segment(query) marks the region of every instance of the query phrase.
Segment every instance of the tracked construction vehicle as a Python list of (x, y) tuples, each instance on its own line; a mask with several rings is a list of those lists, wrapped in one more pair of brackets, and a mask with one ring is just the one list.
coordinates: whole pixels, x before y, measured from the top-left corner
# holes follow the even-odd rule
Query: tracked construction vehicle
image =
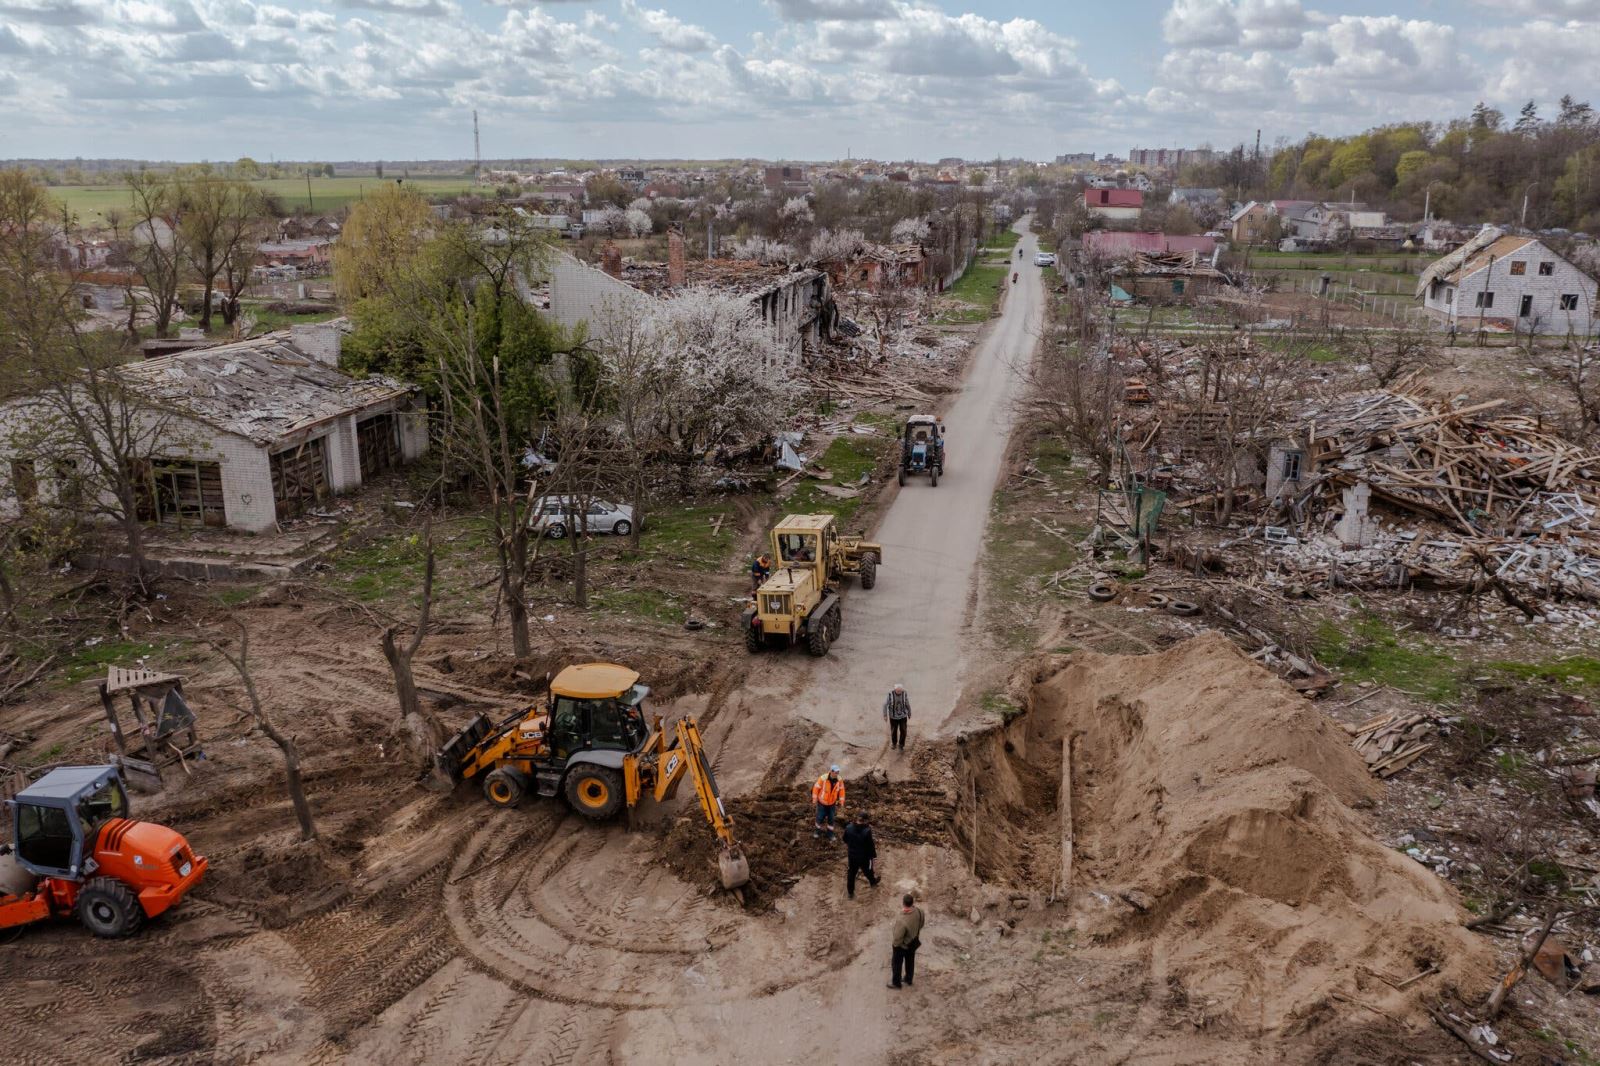
[(97, 937), (125, 937), (137, 931), (145, 921), (169, 910), (200, 882), (207, 868), (207, 859), (195, 855), (184, 837), (168, 827), (130, 819), (126, 791), (115, 766), (57, 767), (7, 801), (12, 813), (13, 844), (0, 850), (0, 930), (72, 914)]
[(694, 718), (685, 716), (668, 729), (657, 714), (648, 722), (644, 701), (650, 692), (633, 669), (611, 663), (590, 663), (565, 668), (551, 681), (547, 698), (496, 723), (480, 714), (447, 742), (438, 755), (454, 779), (479, 782), (487, 801), (498, 807), (513, 807), (530, 794), (548, 798), (563, 795), (574, 811), (594, 821), (608, 820), (626, 808), (630, 813), (647, 793), (658, 803), (671, 799), (685, 774), (692, 778), (702, 811), (720, 841), (719, 870), (724, 887), (734, 891), (749, 881), (748, 863), (733, 833), (733, 821), (725, 809)]
[(862, 589), (873, 589), (882, 556), (882, 545), (839, 534), (834, 515), (787, 515), (771, 532), (773, 571), (753, 594), (752, 602), (742, 616), (747, 648), (754, 653), (765, 648), (804, 644), (812, 656), (824, 656), (842, 629), (841, 585), (845, 577), (858, 577)]

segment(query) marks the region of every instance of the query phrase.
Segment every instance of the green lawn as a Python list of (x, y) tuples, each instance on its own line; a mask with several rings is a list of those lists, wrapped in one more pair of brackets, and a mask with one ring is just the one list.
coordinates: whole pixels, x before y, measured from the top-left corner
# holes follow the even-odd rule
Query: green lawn
[(668, 563), (679, 563), (696, 570), (719, 571), (733, 547), (741, 527), (737, 509), (731, 502), (715, 501), (710, 503), (678, 504), (647, 511), (642, 536), (642, 546)]
[(996, 232), (990, 236), (983, 246), (985, 249), (1011, 251), (1020, 239), (1021, 233), (1008, 228)]
[(853, 528), (849, 525), (865, 501), (865, 495), (850, 499), (839, 499), (820, 490), (822, 485), (853, 487), (863, 474), (874, 470), (879, 460), (893, 445), (892, 437), (884, 436), (867, 436), (845, 434), (832, 442), (817, 464), (834, 474), (830, 483), (805, 479), (784, 508), (789, 513), (834, 514), (842, 530), (849, 531)]
[[(259, 188), (277, 197), (285, 212), (305, 208), (315, 213), (331, 212), (348, 206), (389, 178), (379, 179), (375, 176), (311, 178), (309, 190), (305, 178), (268, 179), (253, 183)], [(106, 211), (128, 206), (128, 193), (125, 185), (66, 186), (53, 186), (49, 192), (67, 206), (85, 224), (103, 223)], [(419, 176), (405, 181), (429, 198), (457, 195), (472, 188), (472, 179), (466, 176)]]
[(1317, 658), (1349, 683), (1368, 681), (1437, 702), (1450, 702), (1459, 695), (1463, 674), (1471, 665), (1455, 656), (1400, 637), (1389, 624), (1372, 614), (1363, 614), (1344, 627), (1328, 621), (1318, 628), (1314, 642)]
[(948, 312), (939, 320), (939, 324), (948, 324), (982, 322), (989, 318), (998, 300), (1000, 290), (1011, 268), (1007, 265), (991, 265), (975, 262), (945, 294), (966, 306)]

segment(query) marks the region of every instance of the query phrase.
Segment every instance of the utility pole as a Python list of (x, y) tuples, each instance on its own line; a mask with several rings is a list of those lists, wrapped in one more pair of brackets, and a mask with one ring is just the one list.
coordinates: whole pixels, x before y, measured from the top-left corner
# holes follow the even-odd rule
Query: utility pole
[(307, 170), (306, 176), (308, 203), (308, 212), (314, 213), (314, 203), (312, 195), (311, 171)]
[(473, 176), (475, 184), (481, 177), (481, 146), (478, 116), (478, 112), (474, 108), (473, 114), (474, 148), (474, 161)]

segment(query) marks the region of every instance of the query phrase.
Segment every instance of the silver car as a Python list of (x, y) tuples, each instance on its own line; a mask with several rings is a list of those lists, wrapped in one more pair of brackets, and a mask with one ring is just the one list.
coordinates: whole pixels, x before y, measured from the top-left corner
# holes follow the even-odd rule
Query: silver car
[(541, 499), (530, 519), (531, 528), (537, 533), (555, 539), (565, 538), (569, 532), (585, 530), (590, 533), (612, 533), (620, 536), (630, 534), (633, 529), (633, 510), (631, 506), (614, 504), (600, 499), (590, 499), (585, 510), (580, 499), (569, 496), (552, 496)]

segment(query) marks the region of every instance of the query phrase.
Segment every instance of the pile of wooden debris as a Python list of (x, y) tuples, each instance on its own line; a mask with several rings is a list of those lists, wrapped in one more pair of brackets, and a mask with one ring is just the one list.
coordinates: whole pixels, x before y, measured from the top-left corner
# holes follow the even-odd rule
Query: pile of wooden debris
[(1432, 738), (1438, 730), (1437, 718), (1424, 713), (1389, 712), (1374, 717), (1358, 726), (1343, 726), (1354, 737), (1353, 745), (1366, 761), (1371, 772), (1379, 777), (1388, 778), (1410, 765), (1436, 745)]

